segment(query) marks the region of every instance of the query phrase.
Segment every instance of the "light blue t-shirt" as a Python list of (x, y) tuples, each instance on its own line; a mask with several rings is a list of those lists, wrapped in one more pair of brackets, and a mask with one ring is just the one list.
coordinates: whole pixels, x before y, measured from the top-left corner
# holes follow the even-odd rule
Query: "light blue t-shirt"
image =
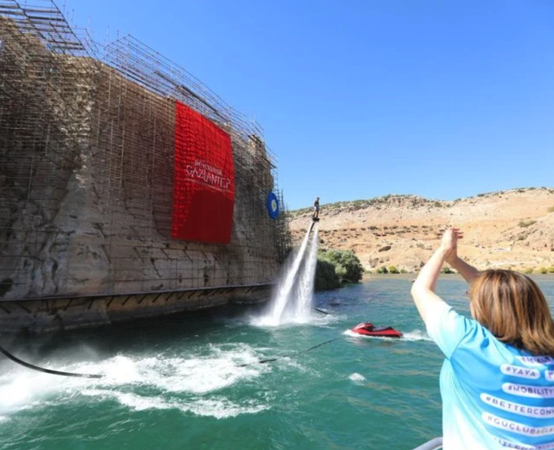
[(443, 405), (443, 433), (445, 450), (494, 450), (498, 449), (541, 450), (554, 449), (554, 358), (535, 356), (498, 341), (488, 330), (476, 321), (459, 315), (448, 304), (444, 304), (431, 313), (426, 325), (428, 334), (440, 348), (446, 357), (441, 371), (440, 386)]

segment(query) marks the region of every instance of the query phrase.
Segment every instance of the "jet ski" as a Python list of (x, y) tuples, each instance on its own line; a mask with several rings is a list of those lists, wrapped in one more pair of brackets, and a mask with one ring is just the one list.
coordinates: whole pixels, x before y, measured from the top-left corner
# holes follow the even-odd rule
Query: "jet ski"
[(351, 331), (358, 334), (368, 336), (380, 337), (395, 338), (399, 338), (403, 336), (403, 334), (395, 330), (391, 327), (375, 327), (370, 321), (365, 323), (361, 323), (352, 328)]

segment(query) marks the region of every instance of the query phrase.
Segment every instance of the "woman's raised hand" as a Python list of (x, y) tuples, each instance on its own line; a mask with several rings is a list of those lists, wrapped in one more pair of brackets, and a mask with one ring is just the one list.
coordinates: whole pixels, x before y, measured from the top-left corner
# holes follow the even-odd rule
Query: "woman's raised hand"
[(457, 245), (458, 239), (463, 239), (463, 232), (458, 228), (448, 228), (444, 233), (441, 240), (441, 249), (444, 251), (445, 255), (446, 262), (450, 263), (458, 258), (457, 252)]

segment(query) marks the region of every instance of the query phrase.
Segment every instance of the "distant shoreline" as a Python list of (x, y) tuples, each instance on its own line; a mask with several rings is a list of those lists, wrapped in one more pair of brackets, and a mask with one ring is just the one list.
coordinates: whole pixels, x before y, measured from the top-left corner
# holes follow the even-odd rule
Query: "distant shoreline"
[[(390, 274), (364, 273), (361, 282), (368, 281), (372, 279), (380, 279), (385, 278), (398, 279), (415, 280), (418, 275), (417, 273), (399, 274)], [(450, 274), (441, 274), (438, 280), (447, 279), (458, 279), (463, 280), (463, 278), (460, 274), (456, 273), (452, 273)], [(549, 273), (547, 274), (524, 274), (532, 278), (554, 278), (554, 273)]]
[[(400, 272), (414, 276), (431, 256), (440, 243), (440, 238), (447, 227), (456, 226), (464, 230), (464, 238), (460, 245), (460, 254), (472, 265), (482, 270), (496, 268), (513, 269), (525, 274), (540, 275), (540, 271), (554, 271), (554, 188), (520, 188), (449, 201), (428, 200), (417, 196), (391, 195), (373, 199), (322, 205), (318, 225), (320, 251), (339, 250), (350, 250), (354, 252), (367, 272)], [(311, 222), (311, 212), (307, 210), (304, 214), (291, 214), (290, 227), (295, 244), (300, 244)]]

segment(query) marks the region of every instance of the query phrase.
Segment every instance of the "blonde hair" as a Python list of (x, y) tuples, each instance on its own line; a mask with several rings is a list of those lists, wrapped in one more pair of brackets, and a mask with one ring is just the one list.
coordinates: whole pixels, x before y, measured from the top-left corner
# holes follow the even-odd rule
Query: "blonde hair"
[(474, 279), (469, 290), (470, 306), (473, 317), (484, 326), (498, 339), (503, 342), (528, 351), (535, 355), (554, 356), (554, 324), (545, 297), (535, 282), (525, 275), (516, 272), (505, 270), (486, 270)]

